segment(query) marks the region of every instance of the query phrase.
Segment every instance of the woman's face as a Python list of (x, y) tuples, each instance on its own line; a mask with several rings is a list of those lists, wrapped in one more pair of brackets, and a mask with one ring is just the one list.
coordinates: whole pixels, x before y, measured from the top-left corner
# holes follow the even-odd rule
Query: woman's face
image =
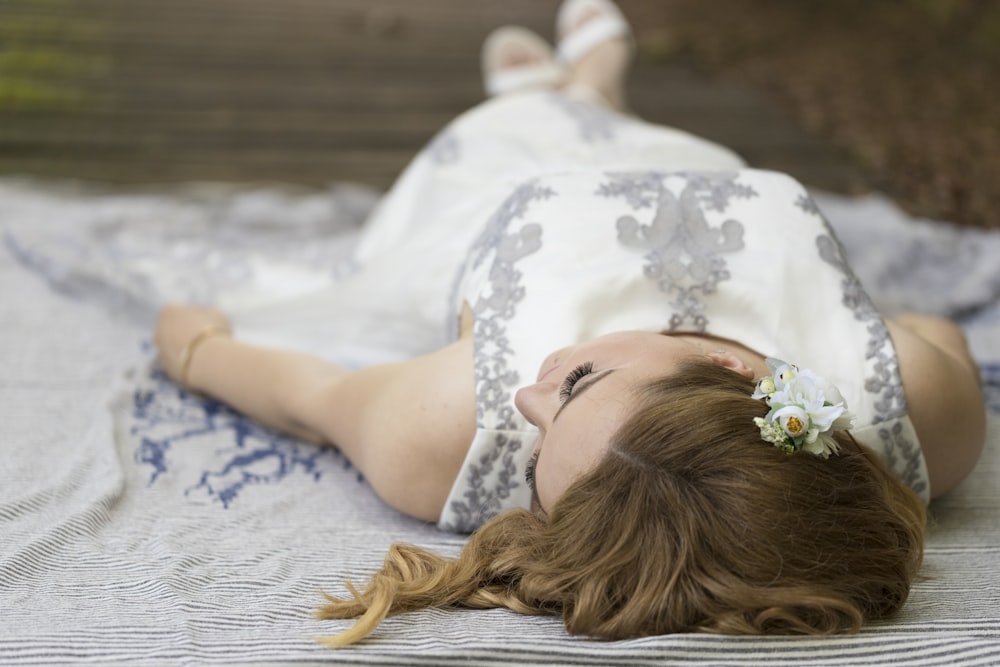
[(612, 436), (629, 416), (635, 389), (650, 379), (670, 374), (683, 362), (699, 358), (708, 359), (753, 378), (753, 371), (730, 353), (705, 349), (705, 341), (696, 336), (668, 335), (648, 332), (630, 331), (611, 334), (553, 352), (542, 364), (536, 382), (519, 390), (514, 398), (517, 409), (539, 430), (529, 482), (533, 493), (533, 504), (547, 512), (572, 482), (595, 466), (605, 454)]

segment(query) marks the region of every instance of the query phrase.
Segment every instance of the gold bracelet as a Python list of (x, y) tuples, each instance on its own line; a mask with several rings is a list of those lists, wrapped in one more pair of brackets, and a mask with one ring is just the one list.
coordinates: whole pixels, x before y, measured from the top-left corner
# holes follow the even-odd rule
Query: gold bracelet
[(180, 368), (180, 385), (189, 391), (194, 391), (189, 387), (188, 380), (188, 376), (190, 367), (194, 353), (199, 345), (209, 338), (219, 335), (230, 335), (230, 330), (214, 325), (209, 325), (196, 334), (181, 350), (178, 356), (178, 365)]

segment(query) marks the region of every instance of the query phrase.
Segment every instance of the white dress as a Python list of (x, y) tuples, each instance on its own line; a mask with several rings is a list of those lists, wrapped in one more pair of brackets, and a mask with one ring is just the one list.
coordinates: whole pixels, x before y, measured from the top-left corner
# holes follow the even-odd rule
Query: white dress
[(517, 388), (533, 382), (544, 358), (556, 349), (618, 330), (701, 332), (737, 340), (762, 354), (814, 369), (839, 387), (858, 422), (853, 436), (882, 455), (896, 475), (926, 499), (929, 488), (924, 460), (907, 411), (894, 348), (884, 323), (845, 262), (840, 246), (801, 184), (782, 174), (746, 169), (740, 158), (725, 148), (683, 132), (652, 125), (554, 92), (533, 92), (494, 99), (458, 118), (441, 132), (413, 161), (370, 219), (357, 251), (358, 272), (336, 288), (342, 301), (354, 292), (367, 304), (376, 303), (408, 324), (409, 353), (428, 351), (455, 339), (463, 303), (472, 309), (478, 430), (438, 523), (445, 530), (470, 531), (506, 509), (530, 504), (523, 473), (538, 433), (513, 407)]

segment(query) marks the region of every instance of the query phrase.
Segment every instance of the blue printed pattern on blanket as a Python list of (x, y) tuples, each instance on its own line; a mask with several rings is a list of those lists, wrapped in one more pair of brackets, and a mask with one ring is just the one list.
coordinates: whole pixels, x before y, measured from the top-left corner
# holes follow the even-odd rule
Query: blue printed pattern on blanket
[[(262, 484), (273, 485), (294, 476), (319, 481), (325, 473), (337, 468), (351, 469), (349, 461), (335, 447), (319, 447), (272, 431), (216, 401), (191, 394), (169, 380), (160, 369), (152, 367), (133, 392), (131, 434), (139, 440), (134, 456), (137, 465), (150, 467), (149, 487), (167, 475), (180, 479), (186, 496), (202, 495), (228, 508), (245, 489)], [(362, 475), (356, 474), (357, 481), (363, 482)]]
[(1000, 415), (1000, 363), (989, 363), (985, 364), (981, 364), (980, 367), (984, 397), (988, 409), (995, 414)]

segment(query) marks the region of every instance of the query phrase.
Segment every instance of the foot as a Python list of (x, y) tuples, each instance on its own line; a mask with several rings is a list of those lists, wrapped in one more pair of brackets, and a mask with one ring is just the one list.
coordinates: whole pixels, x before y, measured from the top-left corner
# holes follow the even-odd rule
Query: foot
[(588, 90), (614, 109), (625, 110), (627, 106), (625, 95), (625, 79), (634, 51), (631, 29), (618, 7), (610, 0), (565, 0), (560, 9), (557, 21), (558, 47), (559, 60), (568, 68), (567, 88)]
[(536, 34), (524, 28), (513, 26), (504, 26), (492, 32), (484, 42), (481, 59), (485, 90), (488, 96), (493, 96), (531, 89), (556, 87), (563, 78), (563, 70), (556, 62), (552, 47)]

